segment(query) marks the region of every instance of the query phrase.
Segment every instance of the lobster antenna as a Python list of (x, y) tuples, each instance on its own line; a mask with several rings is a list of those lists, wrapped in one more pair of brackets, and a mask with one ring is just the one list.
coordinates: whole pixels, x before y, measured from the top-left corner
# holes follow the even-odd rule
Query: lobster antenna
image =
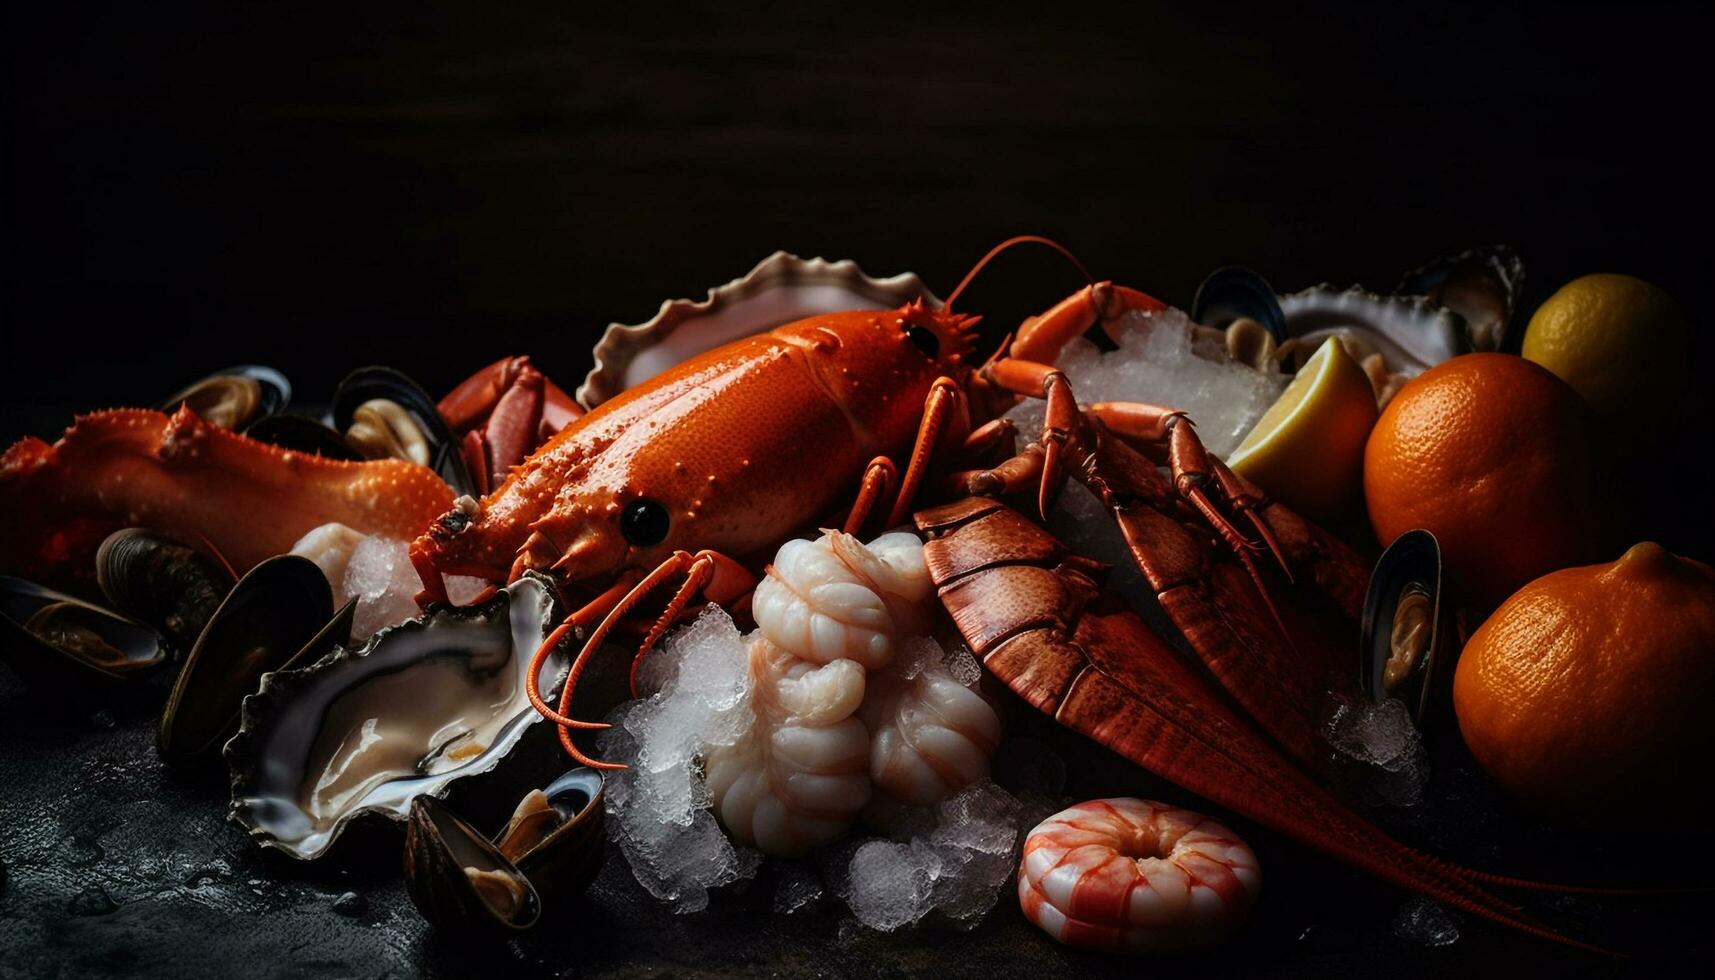
[(1072, 263), (1091, 286), (1095, 283), (1094, 279), (1076, 256), (1069, 250), (1054, 240), (1042, 236), (1032, 235), (1019, 235), (1007, 239), (995, 246), (976, 263), (954, 289), (941, 308), (946, 311), (951, 311), (955, 302), (964, 290), (985, 267), (990, 262), (999, 255), (1013, 247), (1022, 244), (1040, 244), (1051, 248), (1059, 253)]

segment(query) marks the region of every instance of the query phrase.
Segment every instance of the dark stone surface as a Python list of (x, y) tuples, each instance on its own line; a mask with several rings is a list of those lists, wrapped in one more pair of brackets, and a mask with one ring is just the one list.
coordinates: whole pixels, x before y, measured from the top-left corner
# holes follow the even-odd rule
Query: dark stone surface
[[(862, 928), (832, 896), (788, 917), (771, 912), (775, 871), (717, 894), (706, 913), (670, 914), (643, 891), (615, 851), (588, 894), (558, 907), (530, 935), (497, 945), (438, 936), (419, 919), (400, 881), (401, 831), (383, 822), (357, 826), (325, 860), (308, 866), (260, 849), (224, 819), (226, 796), (222, 772), (179, 773), (161, 764), (152, 745), (159, 684), (108, 708), (46, 701), (0, 673), (0, 854), (6, 872), (0, 895), (0, 977), (447, 977), (504, 972), (515, 976), (1127, 976), (1138, 964), (1064, 950), (1027, 925), (1009, 891), (981, 927), (970, 933), (928, 930), (883, 935)], [(1236, 820), (1261, 857), (1266, 890), (1251, 923), (1235, 942), (1214, 954), (1152, 962), (1145, 968), (1160, 976), (1442, 976), (1461, 971), (1484, 975), (1505, 964), (1559, 976), (1602, 976), (1638, 971), (1696, 974), (1710, 966), (1709, 898), (1609, 899), (1527, 896), (1524, 904), (1557, 928), (1635, 955), (1621, 962), (1518, 936), (1452, 912), (1461, 937), (1452, 946), (1430, 947), (1397, 934), (1392, 924), (1406, 896)], [(1652, 832), (1646, 805), (1594, 838), (1555, 833), (1520, 820), (1465, 770), (1450, 764), (1437, 770), (1435, 813), (1392, 817), (1406, 837), (1487, 867), (1575, 880), (1682, 880), (1696, 872)], [(1191, 802), (1172, 788), (1033, 715), (1018, 713), (1013, 727), (1051, 742), (1068, 758), (1073, 796), (1148, 795)], [(523, 789), (563, 766), (545, 728), (538, 727), (498, 773), (458, 784), (452, 800), (481, 827), (496, 828)]]

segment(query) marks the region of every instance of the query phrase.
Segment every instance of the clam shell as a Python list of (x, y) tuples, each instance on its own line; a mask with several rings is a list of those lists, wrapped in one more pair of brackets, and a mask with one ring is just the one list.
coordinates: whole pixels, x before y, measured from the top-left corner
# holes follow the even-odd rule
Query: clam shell
[(879, 279), (867, 275), (851, 260), (831, 262), (818, 258), (804, 259), (780, 250), (762, 261), (746, 275), (709, 291), (705, 300), (667, 300), (651, 320), (636, 325), (610, 324), (594, 349), (594, 366), (575, 394), (584, 407), (592, 408), (677, 363), (726, 343), (819, 313), (858, 309), (888, 309), (920, 297), (939, 307), (939, 302), (915, 274), (907, 273)]
[[(434, 796), (419, 796), (410, 802), (404, 851), (404, 868), (407, 891), (417, 909), (436, 928), (462, 934), (498, 936), (531, 928), (541, 916), (543, 903), (531, 881), (491, 843)], [(475, 885), (468, 870), (498, 877), (517, 897), (517, 907), (502, 911)]]
[(228, 593), (193, 645), (165, 706), (158, 731), (157, 744), (162, 759), (181, 766), (211, 755), (237, 726), (242, 698), (256, 690), (261, 675), (279, 668), (301, 651), (330, 621), (333, 600), (327, 581), (313, 561), (285, 554), (255, 565)]
[[(160, 635), (146, 625), (94, 605), (25, 580), (0, 575), (0, 656), (25, 680), (38, 689), (76, 694), (92, 687), (109, 687), (120, 684), (167, 661), (167, 651)], [(61, 615), (69, 615), (91, 630), (101, 641), (124, 656), (126, 667), (106, 666), (49, 642), (26, 628), (26, 624), (48, 607), (59, 607)]]
[[(465, 608), (437, 606), (425, 617), (377, 632), (355, 651), (338, 648), (309, 667), (266, 674), (257, 692), (244, 699), (241, 729), (225, 748), (232, 775), (231, 820), (246, 828), (258, 843), (306, 861), (322, 856), (352, 819), (370, 812), (403, 821), (415, 796), (443, 796), (455, 780), (493, 770), (539, 717), (524, 694), (524, 678), (532, 653), (560, 618), (553, 587), (531, 572), (481, 605)], [(359, 776), (355, 785), (319, 787), (310, 772), (318, 752), (331, 761), (348, 732), (378, 717), (394, 730), (393, 744), (417, 757)], [(448, 695), (448, 668), (470, 672), (472, 663), (500, 682), (501, 702), (466, 702), (471, 712), (489, 711), (476, 731), (459, 733), (437, 746), (407, 739), (432, 737), (451, 720), (436, 699)], [(455, 758), (450, 747), (468, 734), (478, 749), (466, 758)], [(558, 653), (542, 680), (545, 693), (565, 667)], [(339, 795), (315, 804), (316, 792)], [(389, 696), (410, 683), (406, 697)]]
[(95, 559), (97, 583), (111, 606), (171, 638), (182, 652), (193, 643), (235, 583), (232, 572), (205, 554), (165, 534), (144, 528), (127, 528), (110, 535), (98, 549)]

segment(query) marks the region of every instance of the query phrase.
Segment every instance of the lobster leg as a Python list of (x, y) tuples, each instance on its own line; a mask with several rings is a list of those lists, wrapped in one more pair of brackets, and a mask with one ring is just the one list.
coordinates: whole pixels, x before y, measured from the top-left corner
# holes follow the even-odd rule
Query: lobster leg
[[(700, 594), (713, 602), (727, 605), (747, 596), (757, 581), (739, 562), (717, 552), (704, 550), (695, 554), (678, 550), (616, 599), (618, 585), (571, 615), (545, 637), (526, 671), (526, 694), (535, 709), (558, 726), (560, 743), (573, 759), (592, 768), (611, 769), (624, 767), (593, 759), (583, 753), (571, 740), (571, 729), (603, 729), (608, 725), (578, 720), (568, 715), (574, 690), (593, 653), (603, 644), (612, 629), (650, 593), (677, 575), (684, 577), (633, 658), (629, 674), (635, 697), (636, 671), (650, 649), (678, 619), (691, 599)], [(600, 619), (589, 634), (567, 673), (557, 709), (550, 707), (540, 692), (539, 673), (554, 648), (573, 630), (586, 627), (599, 613)]]
[(887, 456), (876, 456), (867, 466), (856, 497), (843, 526), (844, 533), (858, 535), (878, 502), (898, 484), (898, 469)]
[(970, 433), (970, 420), (964, 394), (957, 382), (943, 375), (933, 383), (925, 399), (924, 410), (903, 479), (888, 515), (887, 527), (892, 528), (904, 523), (910, 514), (911, 505), (928, 472), (938, 459), (945, 458), (948, 447), (962, 445)]
[(1096, 582), (1102, 566), (1067, 551), (1056, 539), (998, 502), (974, 498), (917, 514), (918, 525), (929, 537), (924, 554), (941, 596), (958, 629), (984, 664), (1029, 703), (1131, 760), (1216, 803), (1384, 879), (1525, 932), (1583, 948), (1594, 948), (1554, 933), (1472, 880), (1479, 875), (1407, 848), (1352, 812), (1249, 728), (1209, 684), (1131, 612), (1101, 595)]

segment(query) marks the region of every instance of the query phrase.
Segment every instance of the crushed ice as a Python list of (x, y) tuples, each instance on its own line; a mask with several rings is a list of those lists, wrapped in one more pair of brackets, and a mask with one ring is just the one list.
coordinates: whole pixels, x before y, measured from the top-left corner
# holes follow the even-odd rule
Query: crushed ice
[[(743, 637), (726, 613), (713, 605), (646, 659), (639, 672), (639, 687), (656, 693), (617, 708), (598, 745), (604, 757), (629, 767), (611, 774), (606, 793), (610, 829), (640, 884), (679, 913), (706, 909), (711, 889), (754, 876), (764, 860), (760, 852), (732, 844), (715, 821), (699, 761), (706, 746), (736, 743), (751, 723), (748, 664)], [(860, 922), (874, 929), (893, 930), (927, 920), (957, 928), (973, 928), (991, 909), (1016, 870), (1023, 833), (1058, 808), (1065, 766), (1043, 743), (1016, 738), (1004, 744), (996, 759), (1015, 754), (1002, 775), (1018, 796), (986, 779), (972, 784), (938, 806), (904, 813), (896, 837), (846, 841), (823, 849), (814, 863), (783, 863), (773, 902), (777, 912), (792, 913), (832, 893), (843, 899)], [(903, 642), (895, 667), (910, 677), (939, 665), (964, 682), (976, 684), (982, 671), (970, 651), (957, 643), (946, 650), (929, 638)]]
[(1367, 798), (1395, 806), (1413, 806), (1422, 800), (1429, 773), (1427, 754), (1421, 735), (1403, 702), (1390, 698), (1379, 703), (1336, 697), (1336, 708), (1325, 729), (1328, 741), (1340, 755), (1361, 765), (1361, 788)]
[[(375, 535), (365, 535), (342, 524), (327, 524), (312, 530), (297, 542), (290, 553), (309, 558), (319, 566), (331, 584), (336, 608), (352, 597), (358, 600), (352, 627), (352, 642), (360, 642), (379, 630), (414, 619), (422, 612), (414, 598), (423, 585), (409, 560), (409, 541)], [(468, 604), (490, 585), (479, 577), (445, 576), (449, 600), (456, 605)]]
[(702, 776), (700, 756), (704, 744), (731, 744), (743, 735), (750, 725), (748, 661), (739, 631), (725, 611), (711, 605), (688, 627), (674, 633), (645, 663), (639, 685), (659, 688), (649, 698), (624, 704), (607, 719), (612, 726), (598, 742), (603, 756), (628, 767), (611, 773), (605, 791), (609, 835), (616, 840), (640, 884), (679, 913), (706, 909), (710, 890), (754, 875), (763, 860), (759, 851), (735, 846), (716, 823)]
[(873, 930), (892, 931), (927, 920), (952, 928), (974, 929), (994, 906), (1001, 891), (1016, 873), (1023, 834), (1059, 806), (1051, 799), (1028, 794), (1017, 796), (985, 779), (968, 786), (933, 809), (932, 820), (905, 839), (869, 839), (836, 854), (825, 863), (834, 891), (842, 897), (858, 920)]
[[(1133, 401), (1185, 410), (1205, 446), (1219, 457), (1227, 457), (1283, 391), (1288, 379), (1276, 370), (1264, 372), (1239, 363), (1210, 361), (1192, 352), (1192, 324), (1184, 312), (1171, 308), (1155, 313), (1133, 312), (1122, 317), (1113, 331), (1118, 350), (1105, 353), (1083, 337), (1067, 345), (1057, 363), (1073, 380), (1074, 393), (1082, 405), (1106, 401)], [(1075, 552), (1114, 565), (1109, 584), (1136, 605), (1147, 607), (1154, 603), (1153, 590), (1148, 589), (1110, 515), (1093, 495), (1075, 487), (1061, 494), (1048, 528)], [(1035, 439), (1043, 424), (1044, 408), (1041, 399), (1026, 399), (1006, 415), (1017, 424), (1022, 439)]]
[[(1192, 323), (1184, 312), (1170, 307), (1157, 313), (1133, 312), (1122, 316), (1112, 332), (1119, 349), (1105, 354), (1089, 340), (1080, 338), (1065, 347), (1057, 363), (1073, 381), (1074, 393), (1082, 405), (1103, 401), (1134, 401), (1184, 410), (1191, 418), (1204, 445), (1218, 456), (1227, 457), (1284, 389), (1287, 379), (1277, 371), (1263, 372), (1240, 363), (1211, 361), (1192, 352)], [(1008, 413), (1026, 436), (1039, 432), (1043, 421), (1043, 401), (1029, 398)]]

